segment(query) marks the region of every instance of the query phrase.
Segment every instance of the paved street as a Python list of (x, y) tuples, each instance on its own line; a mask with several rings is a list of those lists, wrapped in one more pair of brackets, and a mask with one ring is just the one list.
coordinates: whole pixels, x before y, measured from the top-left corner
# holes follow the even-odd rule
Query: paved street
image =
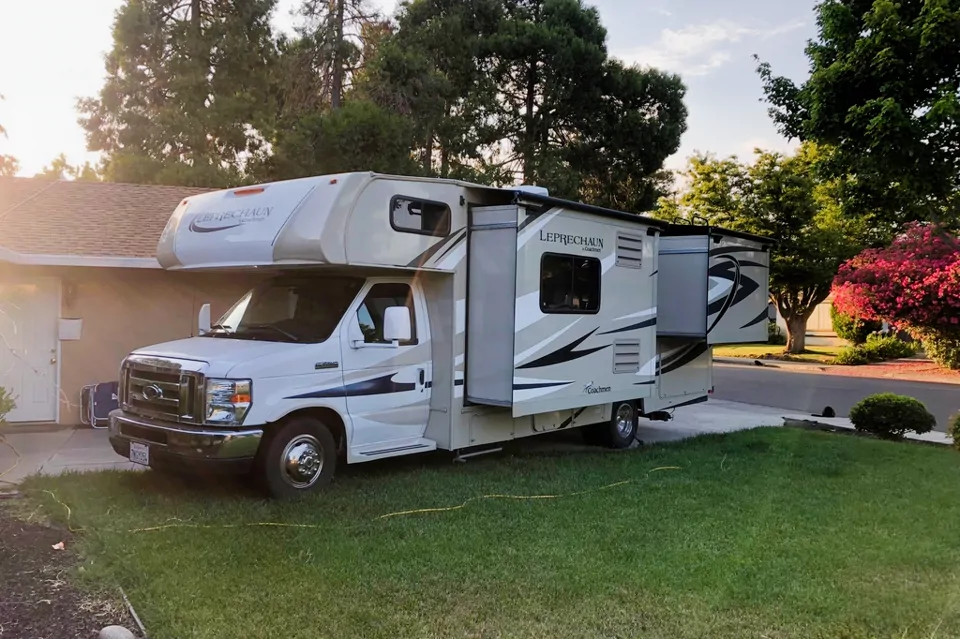
[(714, 363), (714, 397), (718, 399), (782, 408), (809, 413), (818, 413), (826, 406), (832, 406), (839, 416), (846, 416), (851, 406), (864, 397), (878, 392), (891, 392), (914, 397), (924, 402), (929, 410), (937, 417), (939, 431), (944, 431), (950, 416), (960, 411), (960, 385), (835, 376), (823, 374)]

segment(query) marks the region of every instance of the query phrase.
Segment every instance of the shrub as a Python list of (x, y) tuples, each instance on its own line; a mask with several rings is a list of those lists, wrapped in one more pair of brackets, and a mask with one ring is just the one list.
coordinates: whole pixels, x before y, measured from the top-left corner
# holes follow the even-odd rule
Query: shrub
[(926, 329), (915, 331), (916, 336), (921, 340), (926, 354), (941, 366), (953, 370), (960, 370), (960, 330), (942, 330)]
[(838, 337), (848, 341), (855, 345), (859, 345), (865, 343), (870, 335), (879, 331), (882, 329), (882, 322), (862, 319), (844, 313), (838, 310), (835, 306), (831, 305), (830, 312), (833, 327)]
[(772, 345), (787, 345), (787, 338), (783, 333), (778, 325), (775, 321), (768, 322), (768, 343)]
[(869, 336), (866, 341), (861, 347), (866, 353), (867, 357), (873, 361), (880, 361), (913, 357), (916, 353), (916, 345), (905, 342), (893, 336), (884, 336), (875, 334)]
[(960, 451), (960, 412), (951, 418), (947, 433), (952, 437), (954, 448)]
[(12, 394), (4, 388), (0, 386), (0, 424), (4, 424), (6, 415), (10, 413), (16, 406)]
[(924, 404), (915, 398), (888, 393), (881, 393), (864, 398), (850, 409), (850, 418), (857, 431), (867, 432), (883, 439), (900, 440), (906, 432), (915, 432), (919, 434), (930, 432), (936, 425), (936, 419), (926, 408)]
[(850, 346), (841, 350), (836, 357), (833, 362), (836, 365), (855, 366), (868, 364), (870, 361), (862, 347), (856, 346)]

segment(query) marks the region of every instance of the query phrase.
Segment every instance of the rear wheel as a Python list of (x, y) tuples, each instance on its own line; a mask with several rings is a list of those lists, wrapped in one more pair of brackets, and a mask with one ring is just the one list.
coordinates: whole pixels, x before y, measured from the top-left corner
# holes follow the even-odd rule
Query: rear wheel
[(279, 427), (261, 446), (255, 470), (257, 480), (272, 497), (283, 499), (314, 492), (331, 482), (334, 476), (338, 458), (336, 440), (328, 427), (320, 421), (310, 418), (296, 418)]
[(629, 448), (636, 439), (638, 427), (638, 414), (635, 403), (629, 401), (614, 403), (610, 422), (589, 426), (584, 429), (584, 439), (589, 444), (601, 445), (616, 449), (622, 449)]

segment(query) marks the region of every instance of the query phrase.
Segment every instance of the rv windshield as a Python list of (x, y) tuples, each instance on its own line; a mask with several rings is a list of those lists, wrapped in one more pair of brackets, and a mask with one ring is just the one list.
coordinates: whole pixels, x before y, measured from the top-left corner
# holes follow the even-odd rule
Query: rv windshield
[(364, 283), (363, 278), (339, 277), (328, 277), (315, 275), (281, 276), (268, 281), (251, 290), (226, 313), (206, 336), (267, 341), (317, 343), (327, 340)]

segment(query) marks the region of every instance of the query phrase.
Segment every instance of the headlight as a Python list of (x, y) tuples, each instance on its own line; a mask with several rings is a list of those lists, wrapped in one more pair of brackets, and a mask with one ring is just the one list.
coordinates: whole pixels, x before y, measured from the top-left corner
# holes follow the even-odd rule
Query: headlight
[(208, 379), (206, 383), (205, 402), (205, 423), (232, 426), (241, 424), (251, 405), (251, 380), (240, 380)]

